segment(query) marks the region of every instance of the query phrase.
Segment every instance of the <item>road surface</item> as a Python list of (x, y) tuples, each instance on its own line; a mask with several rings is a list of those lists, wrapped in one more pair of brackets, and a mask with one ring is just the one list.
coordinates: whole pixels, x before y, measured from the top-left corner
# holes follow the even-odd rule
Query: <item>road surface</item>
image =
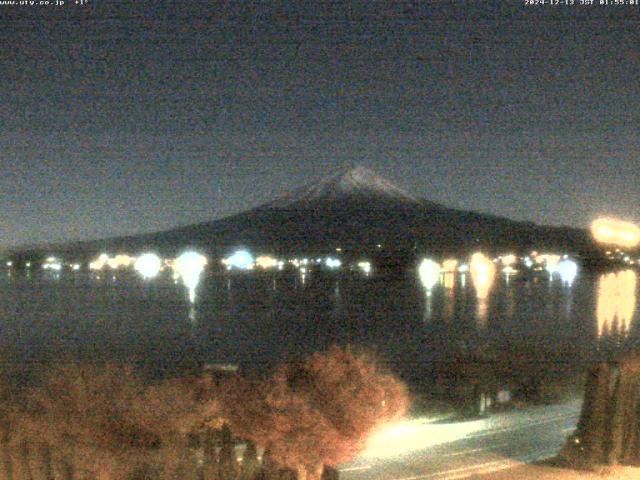
[(484, 474), (555, 456), (575, 428), (580, 413), (581, 399), (557, 405), (542, 407), (536, 407), (493, 415), (485, 419), (451, 423), (415, 419), (403, 422), (379, 432), (371, 438), (367, 449), (355, 460), (340, 467), (340, 480), (450, 480), (467, 478), (476, 474)]

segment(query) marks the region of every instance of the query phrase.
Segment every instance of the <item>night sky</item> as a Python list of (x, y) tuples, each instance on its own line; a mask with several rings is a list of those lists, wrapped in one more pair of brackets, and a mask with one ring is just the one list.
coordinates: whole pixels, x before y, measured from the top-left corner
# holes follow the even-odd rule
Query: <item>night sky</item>
[(261, 204), (286, 191), (355, 164), (367, 166), (412, 193), (457, 208), (488, 212), (521, 220), (586, 227), (597, 214), (608, 214), (640, 222), (640, 6), (525, 6), (523, 2), (353, 2), (309, 1), (294, 7), (288, 2), (91, 1), (83, 8), (68, 0), (65, 7), (0, 6), (0, 246), (94, 238), (149, 231), (219, 218)]

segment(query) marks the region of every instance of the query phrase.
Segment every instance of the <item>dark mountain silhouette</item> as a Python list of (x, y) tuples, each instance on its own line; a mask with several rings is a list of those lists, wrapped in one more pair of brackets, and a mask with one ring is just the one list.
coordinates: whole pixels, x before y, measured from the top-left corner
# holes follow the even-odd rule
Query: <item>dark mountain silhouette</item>
[(366, 168), (357, 167), (332, 177), (324, 178), (248, 211), (217, 220), (149, 234), (73, 243), (55, 247), (55, 251), (91, 256), (101, 250), (115, 252), (120, 250), (135, 253), (143, 249), (154, 249), (166, 254), (173, 254), (187, 247), (199, 248), (212, 254), (224, 253), (241, 246), (267, 253), (329, 253), (340, 247), (344, 252), (410, 256), (411, 252), (458, 253), (482, 248), (490, 252), (552, 248), (586, 256), (597, 251), (587, 231), (575, 228), (540, 226), (530, 222), (519, 222), (496, 216), (454, 209), (411, 195)]

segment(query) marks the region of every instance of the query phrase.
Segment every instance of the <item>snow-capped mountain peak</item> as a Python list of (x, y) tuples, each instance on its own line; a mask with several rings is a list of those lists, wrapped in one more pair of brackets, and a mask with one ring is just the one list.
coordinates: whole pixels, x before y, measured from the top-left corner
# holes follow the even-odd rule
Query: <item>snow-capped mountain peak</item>
[(420, 200), (401, 189), (369, 169), (358, 166), (338, 175), (324, 178), (317, 182), (306, 185), (269, 203), (265, 207), (274, 208), (284, 208), (303, 207), (318, 203), (332, 203), (352, 199), (365, 200), (369, 199), (373, 200), (377, 199), (381, 200), (405, 203), (420, 203)]

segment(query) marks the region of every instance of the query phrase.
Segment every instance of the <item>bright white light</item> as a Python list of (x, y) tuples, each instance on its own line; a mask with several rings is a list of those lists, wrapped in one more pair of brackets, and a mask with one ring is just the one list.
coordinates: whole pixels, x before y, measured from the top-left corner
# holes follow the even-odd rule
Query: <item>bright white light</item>
[(222, 261), (228, 266), (244, 270), (248, 270), (253, 268), (254, 264), (254, 258), (251, 253), (245, 250), (239, 250), (234, 253), (229, 257), (228, 257)]
[(77, 264), (72, 264), (72, 266), (71, 266), (73, 271), (77, 271), (80, 270), (80, 264), (75, 263)]
[(59, 271), (62, 269), (62, 265), (60, 263), (56, 262), (48, 262), (44, 264), (43, 264), (42, 268), (45, 270), (50, 270)]
[(46, 258), (44, 263), (42, 264), (42, 268), (45, 270), (50, 270), (59, 271), (62, 269), (62, 265), (60, 261), (55, 257), (54, 256), (50, 256)]
[(7, 261), (6, 264), (7, 267), (11, 267), (13, 264), (13, 262), (11, 261)]
[(458, 423), (445, 424), (431, 423), (424, 419), (411, 419), (384, 425), (370, 436), (367, 441), (365, 450), (360, 454), (361, 458), (371, 459), (375, 458), (380, 459), (404, 456), (413, 452), (435, 446), (460, 440), (474, 433), (487, 428), (487, 423), (485, 419)]
[(338, 259), (330, 257), (325, 258), (325, 264), (328, 268), (335, 269), (340, 268), (342, 264), (342, 262)]
[(29, 260), (28, 263), (27, 261), (25, 265), (26, 267), (27, 268), (31, 268), (32, 264)]
[(561, 259), (561, 255), (551, 254), (545, 254), (537, 256), (536, 261), (540, 263), (545, 263), (545, 268), (550, 275), (553, 276), (553, 274), (558, 272), (558, 267)]
[(440, 265), (432, 259), (425, 258), (421, 263), (418, 270), (421, 282), (428, 293), (435, 286), (439, 279), (440, 269)]
[(152, 253), (146, 253), (137, 258), (134, 265), (135, 270), (145, 279), (149, 279), (157, 276), (161, 268), (162, 262), (160, 258), (156, 254)]
[(565, 259), (560, 262), (557, 267), (557, 271), (559, 272), (562, 282), (567, 285), (571, 286), (577, 274), (578, 268), (577, 264), (573, 261), (569, 259)]
[(187, 251), (178, 257), (173, 263), (173, 268), (189, 291), (189, 298), (192, 304), (195, 302), (195, 291), (200, 280), (200, 277), (203, 270), (207, 263), (206, 257), (194, 251)]
[(527, 268), (531, 268), (533, 265), (533, 261), (530, 256), (526, 256), (524, 259), (524, 263)]
[(469, 266), (467, 264), (463, 264), (458, 267), (458, 272), (463, 273), (465, 273), (469, 271)]

